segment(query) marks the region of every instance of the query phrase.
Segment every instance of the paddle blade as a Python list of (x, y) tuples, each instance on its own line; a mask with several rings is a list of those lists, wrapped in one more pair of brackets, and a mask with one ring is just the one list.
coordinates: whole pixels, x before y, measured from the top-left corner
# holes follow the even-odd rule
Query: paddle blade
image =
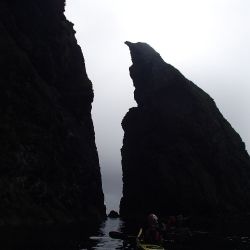
[(124, 233), (115, 231), (110, 231), (109, 234), (110, 237), (116, 239), (121, 239), (122, 240), (126, 239), (126, 235)]

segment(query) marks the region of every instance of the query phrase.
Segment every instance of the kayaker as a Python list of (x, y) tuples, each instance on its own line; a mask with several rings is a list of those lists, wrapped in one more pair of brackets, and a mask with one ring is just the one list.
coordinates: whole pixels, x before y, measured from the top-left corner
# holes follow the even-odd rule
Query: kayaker
[(163, 239), (159, 223), (158, 218), (155, 214), (149, 214), (147, 218), (147, 223), (145, 227), (143, 228), (142, 233), (140, 237), (142, 238), (145, 243), (154, 244), (161, 244)]
[(177, 222), (176, 216), (168, 216), (166, 220), (165, 221), (166, 231), (170, 231), (171, 229), (175, 229)]

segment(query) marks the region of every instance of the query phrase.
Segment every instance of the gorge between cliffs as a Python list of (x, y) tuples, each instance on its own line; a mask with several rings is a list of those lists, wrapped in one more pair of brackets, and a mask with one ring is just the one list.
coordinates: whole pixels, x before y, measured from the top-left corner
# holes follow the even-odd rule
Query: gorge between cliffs
[[(17, 238), (28, 242), (32, 231), (46, 232), (48, 237), (56, 231), (64, 232), (55, 240), (62, 241), (64, 236), (68, 237), (68, 229), (73, 227), (77, 236), (84, 239), (107, 218), (96, 139), (91, 112), (94, 95), (92, 83), (88, 77), (82, 52), (77, 42), (73, 25), (64, 15), (65, 7), (65, 0), (39, 0), (13, 1), (1, 0), (0, 5), (0, 83), (1, 117), (0, 130), (0, 234), (11, 242)], [(122, 127), (124, 131), (123, 145), (121, 150), (122, 160), (123, 188), (119, 214), (124, 221), (141, 221), (150, 213), (155, 213), (161, 217), (181, 214), (188, 217), (215, 218), (226, 216), (244, 216), (250, 212), (250, 158), (240, 136), (223, 116), (210, 96), (180, 73), (176, 68), (163, 61), (159, 53), (147, 44), (126, 42), (131, 54), (132, 64), (129, 70), (135, 87), (134, 96), (137, 106), (130, 109), (122, 121)], [(19, 232), (26, 232), (25, 237)]]

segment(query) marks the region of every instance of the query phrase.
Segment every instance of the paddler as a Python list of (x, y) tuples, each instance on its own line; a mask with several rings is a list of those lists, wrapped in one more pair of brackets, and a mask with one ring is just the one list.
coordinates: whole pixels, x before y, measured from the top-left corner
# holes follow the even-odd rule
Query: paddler
[(155, 214), (149, 214), (147, 218), (147, 223), (145, 227), (144, 227), (140, 236), (141, 240), (142, 238), (144, 242), (150, 244), (161, 244), (163, 240), (162, 234), (158, 218)]

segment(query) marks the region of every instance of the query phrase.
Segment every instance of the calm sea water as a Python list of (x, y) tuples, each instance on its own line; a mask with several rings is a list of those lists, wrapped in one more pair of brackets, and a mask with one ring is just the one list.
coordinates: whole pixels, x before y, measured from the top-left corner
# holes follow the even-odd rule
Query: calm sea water
[[(19, 230), (11, 231), (5, 230), (0, 233), (0, 250), (95, 250), (129, 249), (131, 250), (135, 249), (135, 242), (134, 238), (129, 241), (124, 241), (117, 239), (112, 239), (108, 236), (110, 231), (116, 231), (125, 232), (131, 235), (136, 235), (139, 227), (133, 223), (129, 225), (118, 219), (114, 219), (108, 218), (105, 222), (100, 225), (99, 229), (95, 230), (90, 233), (89, 228), (86, 226), (82, 228), (77, 228), (73, 227), (69, 228), (54, 228), (50, 230), (46, 229), (34, 230)], [(186, 240), (182, 242), (167, 242), (165, 248), (168, 250), (250, 250), (250, 235), (246, 233), (220, 234), (210, 233), (208, 234), (203, 234), (193, 237), (189, 240)]]
[(109, 237), (109, 232), (112, 231), (118, 231), (120, 232), (124, 230), (124, 222), (119, 219), (114, 219), (108, 218), (101, 226), (99, 232), (98, 230), (97, 234), (89, 237), (89, 242), (91, 243), (88, 249), (104, 250), (113, 249), (134, 249), (134, 244), (133, 240), (129, 242), (117, 239), (113, 239)]
[[(197, 236), (195, 236), (189, 240), (186, 240), (182, 242), (172, 242), (170, 241), (166, 243), (165, 248), (168, 250), (225, 250), (250, 250), (250, 235), (246, 233), (230, 234), (225, 235), (214, 233), (204, 234), (200, 232), (196, 232)], [(100, 229), (97, 234), (90, 237), (89, 240), (91, 243), (89, 248), (81, 248), (84, 249), (95, 249), (99, 250), (118, 249), (135, 249), (135, 243), (132, 239), (130, 242), (125, 242), (121, 240), (112, 239), (107, 235), (111, 231), (126, 231), (131, 230), (135, 232), (136, 225), (132, 226), (128, 226), (123, 222), (119, 219), (112, 219), (108, 218), (106, 222), (102, 224)]]

